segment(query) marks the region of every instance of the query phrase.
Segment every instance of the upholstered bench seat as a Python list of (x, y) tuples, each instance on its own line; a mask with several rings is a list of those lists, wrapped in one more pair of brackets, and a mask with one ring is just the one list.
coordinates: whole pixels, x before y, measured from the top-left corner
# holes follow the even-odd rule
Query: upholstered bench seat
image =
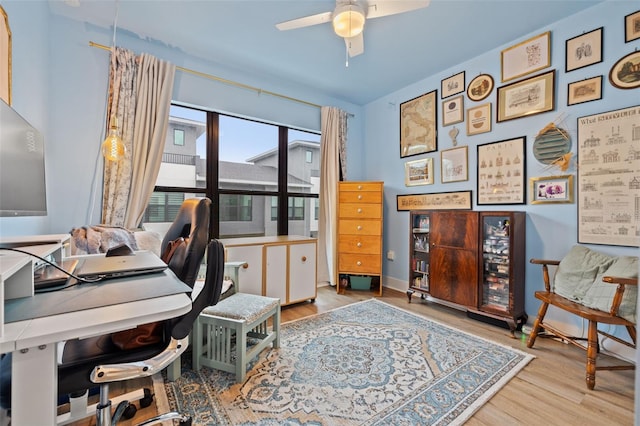
[[(245, 380), (247, 364), (265, 348), (272, 343), (274, 348), (279, 348), (280, 304), (279, 299), (244, 293), (235, 293), (221, 301), (216, 305), (204, 309), (197, 319), (193, 332), (193, 366), (196, 371), (202, 366), (206, 366), (235, 374), (238, 383)], [(248, 347), (247, 342), (248, 338), (255, 339), (259, 342)], [(272, 322), (271, 330), (268, 323), (271, 318)]]

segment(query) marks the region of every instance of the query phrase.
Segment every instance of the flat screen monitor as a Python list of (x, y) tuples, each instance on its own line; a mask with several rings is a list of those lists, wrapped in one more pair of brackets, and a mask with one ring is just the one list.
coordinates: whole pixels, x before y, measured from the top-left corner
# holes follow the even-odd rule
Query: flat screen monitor
[(42, 135), (11, 107), (0, 98), (0, 216), (4, 217), (21, 216), (42, 216), (47, 215), (45, 173), (44, 143)]

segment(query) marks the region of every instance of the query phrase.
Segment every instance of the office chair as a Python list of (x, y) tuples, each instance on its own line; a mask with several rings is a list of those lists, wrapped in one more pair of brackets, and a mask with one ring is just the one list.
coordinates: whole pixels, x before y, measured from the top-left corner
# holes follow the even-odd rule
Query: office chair
[[(166, 259), (169, 267), (181, 281), (192, 287), (197, 279), (202, 259), (193, 253), (202, 253), (207, 245), (209, 234), (210, 211), (211, 201), (207, 198), (191, 198), (183, 202), (174, 221), (163, 238), (161, 248), (161, 258)], [(175, 251), (169, 256), (171, 250)]]
[[(73, 395), (84, 394), (85, 390), (100, 384), (100, 402), (96, 411), (98, 418), (98, 425), (106, 424), (103, 419), (111, 415), (108, 403), (108, 385), (102, 383), (152, 375), (178, 359), (187, 346), (188, 341), (187, 337), (192, 327), (193, 322), (203, 308), (217, 303), (221, 287), (224, 265), (223, 247), (220, 243), (212, 241), (209, 246), (208, 265), (204, 288), (193, 302), (191, 311), (178, 320), (168, 320), (163, 323), (161, 329), (163, 336), (157, 342), (140, 347), (124, 350), (115, 345), (111, 334), (87, 339), (74, 339), (66, 342), (62, 356), (62, 362), (58, 367), (58, 395)], [(183, 238), (184, 242), (169, 261), (169, 268), (186, 284), (193, 289), (207, 245), (210, 206), (211, 202), (208, 198), (185, 200), (174, 222), (167, 233), (166, 241)], [(11, 400), (11, 354), (7, 354), (0, 361), (0, 407), (9, 409)], [(96, 365), (104, 363), (123, 363), (134, 363), (126, 368), (129, 373), (124, 373), (119, 369), (99, 372), (105, 377), (93, 377), (93, 370)], [(130, 417), (136, 412), (131, 410), (131, 406), (123, 405), (121, 411), (115, 413), (114, 417), (120, 417), (126, 409), (126, 416)], [(72, 419), (66, 419), (64, 423), (91, 415), (85, 407), (83, 414), (71, 413)], [(147, 405), (151, 403), (146, 391), (144, 395)], [(145, 374), (139, 374), (139, 368), (146, 368)], [(117, 372), (116, 377), (110, 371)], [(148, 360), (142, 363), (138, 360)]]

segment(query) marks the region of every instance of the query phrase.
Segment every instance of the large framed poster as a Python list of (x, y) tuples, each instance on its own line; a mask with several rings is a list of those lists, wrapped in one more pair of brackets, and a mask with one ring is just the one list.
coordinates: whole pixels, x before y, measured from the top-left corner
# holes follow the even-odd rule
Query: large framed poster
[(629, 246), (640, 246), (640, 170), (640, 105), (578, 118), (579, 167), (578, 172), (578, 243), (584, 243)]

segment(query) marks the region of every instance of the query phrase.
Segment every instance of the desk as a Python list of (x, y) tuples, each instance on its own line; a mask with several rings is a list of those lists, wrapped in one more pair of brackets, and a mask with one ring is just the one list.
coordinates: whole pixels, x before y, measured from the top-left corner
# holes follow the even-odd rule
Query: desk
[[(3, 352), (13, 352), (12, 373), (12, 424), (17, 426), (26, 425), (52, 425), (56, 424), (57, 398), (57, 374), (58, 342), (76, 338), (84, 338), (132, 328), (141, 324), (176, 317), (189, 312), (191, 308), (191, 299), (184, 293), (191, 289), (176, 278), (170, 270), (161, 273), (147, 275), (136, 279), (149, 280), (165, 288), (174, 287), (174, 294), (148, 295), (143, 299), (136, 298), (116, 304), (109, 304), (106, 300), (104, 306), (95, 306), (88, 309), (66, 312), (44, 317), (33, 318), (4, 324), (4, 333), (0, 338), (0, 347)], [(35, 300), (45, 302), (51, 294), (46, 293), (30, 296)], [(129, 281), (133, 278), (124, 278), (119, 280), (106, 281), (99, 285), (108, 286), (116, 282)], [(5, 301), (5, 305), (20, 302), (16, 299)]]

